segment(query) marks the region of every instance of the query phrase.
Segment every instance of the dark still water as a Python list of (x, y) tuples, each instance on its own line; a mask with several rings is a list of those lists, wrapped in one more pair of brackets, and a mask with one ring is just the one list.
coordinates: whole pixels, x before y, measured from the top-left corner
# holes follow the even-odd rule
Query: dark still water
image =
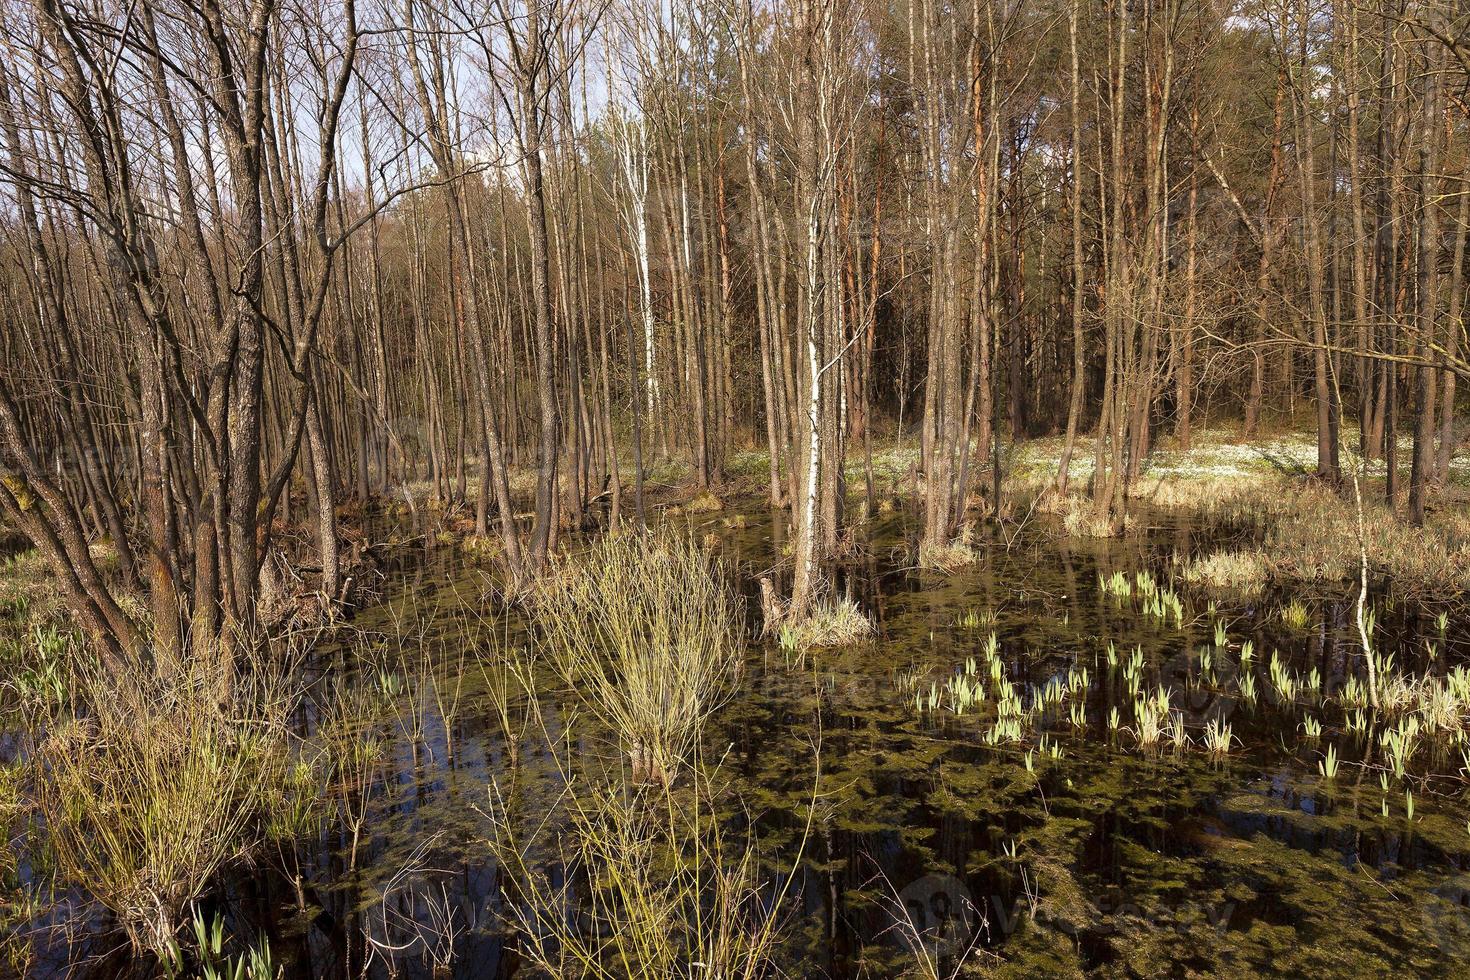
[[(1357, 731), (1348, 679), (1364, 674), (1352, 593), (1332, 587), (1234, 602), (1171, 586), (1175, 558), (1217, 548), (1223, 537), (1164, 522), (1118, 541), (1075, 544), (1036, 528), (982, 544), (978, 564), (944, 576), (910, 568), (906, 518), (894, 514), (874, 524), (838, 583), (877, 620), (877, 639), (837, 650), (783, 651), (777, 642), (750, 645), (736, 691), (709, 726), (703, 749), (726, 821), (754, 839), (770, 887), (787, 884), (782, 968), (795, 977), (903, 976), (924, 960), (944, 975), (1049, 976), (1446, 976), (1470, 974), (1470, 845), (1461, 734), (1419, 734), (1399, 773), (1379, 734)], [(356, 617), (356, 640), (317, 655), (315, 705), (339, 682), (355, 690), (354, 727), (308, 705), (299, 721), (306, 742), (351, 739), (353, 764), (337, 767), (317, 829), (297, 844), (267, 845), (251, 873), (231, 881), (221, 908), (235, 930), (266, 935), (288, 977), (515, 976), (514, 892), (490, 848), (492, 786), (516, 785), (514, 819), (529, 820), (554, 812), (561, 783), (548, 740), (594, 755), (607, 749), (582, 716), (565, 730), (575, 698), (551, 685), (539, 697), (542, 723), (511, 757), (506, 741), (528, 726), (501, 711), (499, 651), (528, 643), (523, 626), (499, 607), (484, 575), (444, 552), (401, 574), (385, 603)], [(1444, 677), (1470, 653), (1460, 623), (1376, 595), (1379, 651), (1408, 677)], [(767, 514), (747, 513), (744, 521), (715, 517), (697, 528), (737, 576), (755, 618), (757, 579), (781, 553)], [(1099, 577), (1126, 577), (1129, 595), (1108, 594)], [(1150, 742), (1147, 701), (1165, 730)], [(1230, 748), (1209, 752), (1210, 730)], [(1295, 599), (1305, 617), (1282, 612)]]

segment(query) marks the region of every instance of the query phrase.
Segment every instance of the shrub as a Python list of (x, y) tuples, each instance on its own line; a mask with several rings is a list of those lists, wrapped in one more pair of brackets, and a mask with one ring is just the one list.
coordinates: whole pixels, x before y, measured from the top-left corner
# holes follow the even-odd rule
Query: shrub
[(38, 748), (37, 799), (60, 879), (85, 890), (114, 912), (135, 947), (166, 956), (189, 905), (203, 893), (216, 871), (248, 850), (255, 840), (257, 819), (266, 788), (280, 777), (285, 758), (285, 720), (288, 707), (281, 671), (251, 671), (236, 678), (229, 663), (201, 653), (175, 671), (157, 672), (152, 664), (137, 658), (110, 672), (83, 662), (75, 669), (73, 702), (81, 713), (53, 726)]
[(671, 777), (690, 752), (701, 721), (726, 698), (739, 651), (740, 603), (726, 585), (718, 560), (676, 531), (664, 530), (648, 534), (612, 535), (597, 542), (584, 553), (562, 560), (542, 582), (531, 603), (537, 630), (549, 663), (591, 712), (614, 731), (628, 753), (636, 780), (661, 781)]
[(709, 978), (748, 980), (778, 975), (775, 962), (786, 920), (785, 900), (810, 835), (810, 824), (803, 830), (791, 864), (778, 873), (763, 873), (757, 839), (744, 820), (745, 831), (734, 832), (717, 811), (717, 795), (710, 775), (697, 766), (687, 785), (627, 787), (615, 778), (564, 772), (563, 808), (551, 818), (534, 818), (525, 834), (518, 833), (515, 805), (492, 787), (490, 817), (496, 832), (492, 844), (498, 861), (515, 877), (522, 900), (512, 906), (513, 923), (524, 937), (520, 949), (545, 975), (603, 980), (691, 980)]

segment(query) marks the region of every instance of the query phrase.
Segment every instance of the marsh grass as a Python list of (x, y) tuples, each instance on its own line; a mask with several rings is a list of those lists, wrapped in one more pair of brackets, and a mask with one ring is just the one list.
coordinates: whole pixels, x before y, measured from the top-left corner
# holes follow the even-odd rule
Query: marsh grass
[(951, 573), (975, 564), (981, 556), (979, 551), (973, 544), (971, 529), (967, 526), (961, 529), (961, 533), (946, 543), (925, 543), (920, 546), (917, 558), (918, 567), (946, 573)]
[(519, 834), (507, 800), (492, 787), (491, 808), (495, 855), (517, 882), (522, 900), (513, 904), (512, 920), (522, 937), (521, 949), (532, 963), (550, 976), (655, 980), (715, 977), (742, 980), (771, 976), (788, 916), (786, 898), (810, 833), (810, 825), (802, 833), (787, 872), (768, 874), (749, 815), (736, 808), (738, 819), (721, 815), (717, 775), (695, 765), (681, 785), (628, 784), (616, 774), (565, 773), (566, 787), (553, 811), (566, 822), (550, 818)]
[(543, 795), (547, 782), (528, 783), (514, 770), (493, 776), (489, 794), (490, 848), (512, 884), (516, 898), (504, 913), (530, 965), (545, 976), (651, 980), (716, 977), (742, 980), (779, 975), (774, 965), (788, 924), (787, 898), (810, 837), (815, 793), (793, 851), (783, 851), (781, 870), (771, 870), (754, 829), (755, 819), (720, 781), (719, 767), (705, 765), (697, 729), (680, 780), (635, 780), (625, 764), (594, 751), (583, 751), (575, 709), (550, 733), (536, 686), (537, 670), (522, 652), (505, 657), (536, 741), (546, 749), (552, 795)]
[(1180, 571), (1180, 576), (1185, 582), (1209, 589), (1234, 592), (1246, 597), (1259, 595), (1264, 589), (1270, 574), (1270, 565), (1263, 553), (1249, 550), (1218, 552), (1207, 556), (1186, 561)]
[(782, 623), (778, 635), (781, 647), (789, 652), (802, 652), (813, 648), (845, 646), (872, 638), (876, 632), (872, 621), (851, 596), (839, 598), (828, 596), (816, 601), (804, 619)]
[(591, 714), (600, 719), (621, 740), (637, 780), (657, 782), (672, 779), (690, 753), (702, 720), (729, 696), (740, 650), (741, 604), (728, 586), (720, 562), (677, 531), (666, 529), (651, 533), (608, 536), (578, 555), (560, 560), (541, 583), (531, 602), (543, 657)]
[(286, 758), (286, 718), (293, 700), (284, 669), (261, 664), (238, 672), (220, 655), (199, 651), (176, 669), (158, 669), (150, 662), (131, 660), (109, 672), (81, 658), (75, 661), (70, 698), (80, 708), (73, 717), (53, 723), (37, 749), (36, 792), (48, 846), (61, 882), (81, 888), (114, 913), (135, 948), (165, 955), (188, 908), (206, 890), (216, 872), (251, 849), (259, 837), (261, 813), (270, 788), (279, 781)]

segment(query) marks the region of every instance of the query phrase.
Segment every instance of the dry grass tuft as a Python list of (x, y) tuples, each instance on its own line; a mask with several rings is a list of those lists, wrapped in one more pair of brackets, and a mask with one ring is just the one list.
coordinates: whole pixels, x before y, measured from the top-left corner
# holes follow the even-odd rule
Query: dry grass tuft
[(922, 544), (919, 549), (918, 560), (919, 567), (948, 573), (975, 564), (981, 556), (973, 544), (973, 533), (971, 525), (967, 523), (961, 526), (960, 533), (945, 544)]
[(701, 491), (688, 503), (684, 509), (687, 513), (696, 514), (702, 514), (719, 512), (723, 510), (725, 506), (722, 500), (711, 491), (706, 489)]
[(1054, 505), (1061, 514), (1064, 528), (1069, 535), (1076, 537), (1106, 538), (1116, 536), (1132, 527), (1134, 522), (1131, 515), (1125, 515), (1121, 527), (1112, 519), (1097, 514), (1094, 503), (1089, 498), (1069, 495), (1059, 504)]
[(1202, 558), (1192, 559), (1184, 563), (1180, 573), (1183, 581), (1209, 589), (1231, 591), (1246, 596), (1258, 595), (1263, 591), (1270, 574), (1270, 564), (1263, 553), (1256, 551), (1231, 551), (1215, 553)]
[(818, 647), (831, 647), (848, 645), (872, 638), (876, 631), (872, 622), (852, 597), (838, 599), (823, 599), (814, 603), (809, 614), (802, 620), (785, 622), (780, 626), (779, 637), (781, 648), (791, 651), (801, 651)]

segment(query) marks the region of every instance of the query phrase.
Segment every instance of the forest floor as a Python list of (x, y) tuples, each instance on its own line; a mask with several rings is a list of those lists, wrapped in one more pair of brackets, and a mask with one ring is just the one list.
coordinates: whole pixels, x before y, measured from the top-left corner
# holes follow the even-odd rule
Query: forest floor
[[(1390, 577), (1396, 589), (1448, 601), (1470, 593), (1470, 454), (1452, 460), (1448, 482), (1431, 494), (1426, 527), (1414, 528), (1401, 518), (1413, 443), (1406, 435), (1399, 442), (1401, 500), (1395, 514), (1385, 506), (1383, 460), (1362, 461), (1351, 451), (1343, 452), (1344, 485), (1332, 488), (1315, 479), (1316, 443), (1311, 431), (1278, 431), (1247, 440), (1231, 429), (1198, 430), (1188, 451), (1162, 438), (1130, 493), (1129, 524), (1162, 515), (1241, 543), (1197, 562), (1181, 555), (1181, 576), (1192, 584), (1251, 593), (1274, 580), (1344, 582), (1357, 579), (1364, 549), (1372, 572)], [(1091, 439), (1079, 439), (1072, 463), (1069, 495), (1059, 499), (1052, 489), (1065, 441), (1060, 435), (1001, 444), (1001, 519), (1010, 524), (1030, 524), (1062, 537), (1098, 537), (1108, 530), (1093, 519), (1087, 492), (1093, 466)], [(647, 461), (644, 490), (650, 514), (718, 511), (764, 498), (770, 456), (763, 450), (741, 449), (729, 453), (723, 482), (711, 491), (695, 487), (690, 466), (678, 459), (657, 458)], [(435, 501), (429, 481), (404, 483), (386, 504), (387, 526), (373, 529), (374, 547), (387, 554), (427, 535), (438, 545), (460, 545), (473, 557), (493, 559), (498, 543), (473, 537), (473, 511), (479, 473), (470, 468), (466, 504), (447, 508)], [(871, 466), (879, 513), (916, 505), (922, 492), (918, 439), (875, 439)], [(0, 560), (0, 604), (21, 600), (46, 610), (57, 598), (49, 571), (35, 550), (22, 550)], [(866, 461), (856, 449), (847, 459), (851, 515), (863, 513)], [(343, 507), (343, 536), (354, 542), (367, 539), (360, 507)], [(534, 471), (514, 471), (511, 491), (528, 500), (534, 486)], [(632, 511), (631, 458), (622, 461), (625, 513)], [(971, 525), (980, 525), (991, 510), (988, 501), (971, 498)], [(1360, 525), (1351, 473), (1362, 473), (1363, 520)], [(309, 533), (286, 527), (277, 540), (308, 539)], [(105, 543), (93, 546), (106, 569), (110, 550)]]

